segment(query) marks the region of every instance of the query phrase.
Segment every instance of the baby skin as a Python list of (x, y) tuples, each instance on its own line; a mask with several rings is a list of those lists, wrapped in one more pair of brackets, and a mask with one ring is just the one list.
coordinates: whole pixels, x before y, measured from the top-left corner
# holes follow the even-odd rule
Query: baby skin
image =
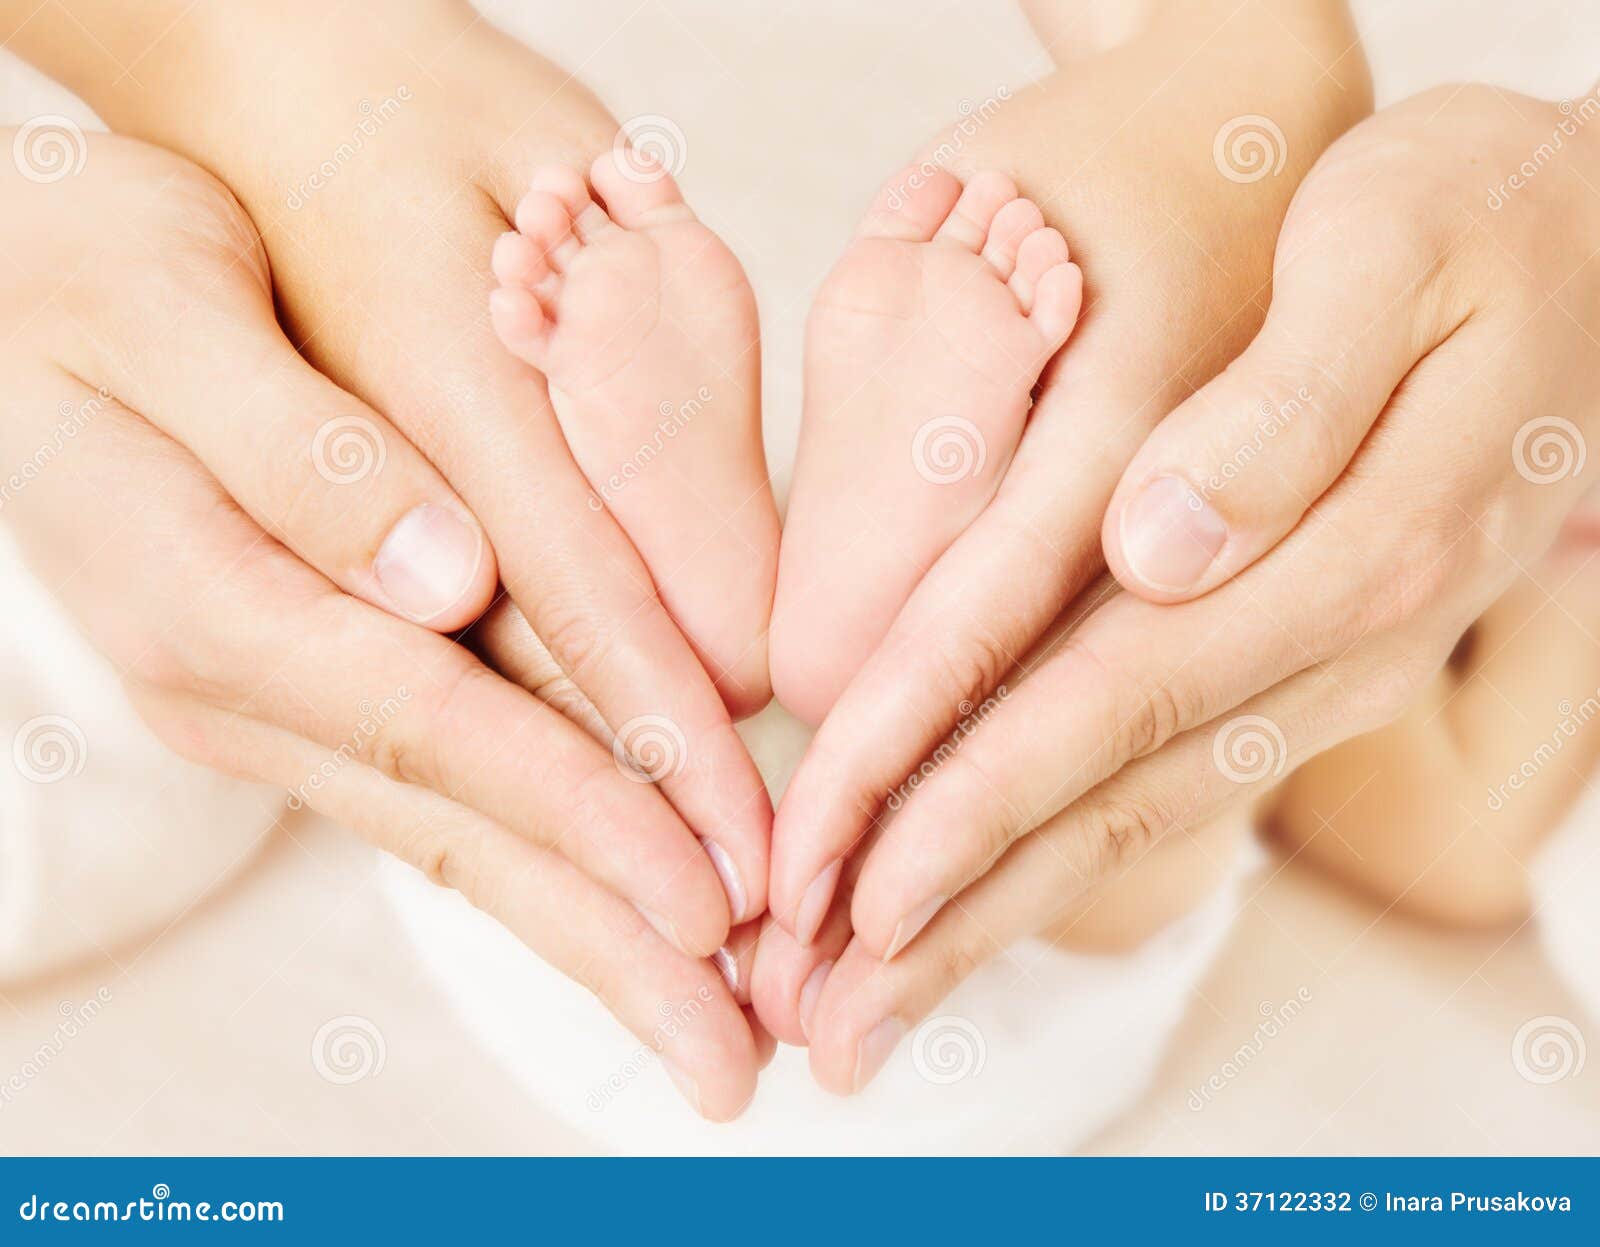
[(771, 645), (774, 688), (785, 707), (814, 726), (883, 638), (923, 574), (992, 499), (1022, 434), (1039, 375), (1072, 333), (1082, 301), (1082, 276), (1063, 238), (1004, 173), (981, 171), (964, 185), (948, 171), (910, 168), (888, 181), (814, 302), (806, 333), (803, 424), (795, 477), (782, 542)]
[(663, 601), (736, 716), (754, 712), (769, 698), (765, 636), (776, 576), (778, 525), (761, 441), (759, 335), (755, 299), (738, 260), (686, 205), (670, 173), (640, 151), (602, 154), (585, 175), (565, 165), (538, 170), (515, 213), (516, 231), (502, 235), (493, 249), (491, 315), (496, 334), (512, 353), (544, 374), (568, 446), (594, 491), (589, 505), (610, 511), (639, 552)]

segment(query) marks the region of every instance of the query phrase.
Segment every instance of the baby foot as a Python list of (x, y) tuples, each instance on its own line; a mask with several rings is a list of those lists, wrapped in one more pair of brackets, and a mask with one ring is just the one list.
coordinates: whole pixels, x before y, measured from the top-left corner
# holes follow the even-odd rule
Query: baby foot
[(544, 374), (565, 439), (594, 491), (589, 505), (608, 509), (631, 539), (653, 577), (657, 591), (737, 716), (759, 708), (769, 695), (765, 633), (773, 596), (778, 529), (760, 436), (758, 323), (754, 298), (738, 260), (685, 204), (670, 174), (640, 153), (605, 154), (584, 175), (564, 165), (540, 168), (516, 211), (516, 231), (500, 237), (491, 262), (499, 287), (491, 296), (492, 323), (505, 347)]
[(1023, 431), (1034, 385), (1077, 321), (1083, 281), (1063, 239), (1003, 173), (980, 172), (963, 187), (949, 172), (911, 169), (885, 185), (851, 245), (818, 294), (808, 322), (801, 445), (784, 533), (772, 634), (774, 684), (780, 700), (801, 718), (816, 724), (879, 642), (924, 573), (992, 497)]

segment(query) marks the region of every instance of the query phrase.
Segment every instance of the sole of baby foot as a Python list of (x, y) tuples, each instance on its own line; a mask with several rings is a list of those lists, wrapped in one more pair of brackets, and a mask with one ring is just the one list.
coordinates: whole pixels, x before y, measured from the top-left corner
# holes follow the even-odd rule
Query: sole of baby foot
[(544, 374), (568, 445), (592, 487), (589, 506), (610, 511), (640, 552), (660, 597), (689, 640), (735, 717), (752, 713), (770, 698), (765, 637), (775, 583), (778, 527), (760, 435), (759, 332), (754, 298), (738, 260), (686, 205), (670, 173), (630, 150), (604, 154), (584, 174), (563, 165), (539, 169), (515, 213), (516, 230), (501, 237), (494, 250), (491, 317), (506, 348)]
[(911, 167), (885, 183), (847, 251), (823, 285), (808, 321), (801, 445), (782, 548), (772, 631), (773, 682), (780, 701), (806, 722), (817, 724), (881, 639), (925, 572), (992, 498), (1021, 437), (1037, 379), (1075, 327), (1082, 300), (1082, 273), (1071, 260), (1067, 242), (1003, 173), (979, 172), (964, 185), (948, 172)]

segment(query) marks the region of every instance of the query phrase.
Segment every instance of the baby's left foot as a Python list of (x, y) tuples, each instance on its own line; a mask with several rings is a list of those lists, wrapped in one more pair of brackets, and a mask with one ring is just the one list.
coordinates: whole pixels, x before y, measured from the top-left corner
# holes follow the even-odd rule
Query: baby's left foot
[(772, 623), (773, 678), (779, 698), (795, 715), (816, 724), (881, 640), (923, 575), (992, 498), (1024, 430), (1034, 384), (1076, 325), (1083, 280), (1062, 235), (1045, 224), (1041, 210), (998, 171), (979, 172), (964, 187), (951, 173), (913, 168), (890, 180), (816, 298), (807, 326), (801, 446), (783, 539), (778, 592)]
[(759, 332), (754, 298), (738, 260), (686, 205), (669, 173), (638, 156), (606, 153), (583, 175), (563, 165), (540, 169), (516, 212), (517, 232), (501, 236), (493, 254), (492, 323), (508, 350), (544, 373), (569, 448), (601, 501), (627, 533), (650, 571), (662, 601), (687, 636), (734, 714), (749, 713), (769, 697), (765, 635), (775, 581), (778, 528), (760, 435)]

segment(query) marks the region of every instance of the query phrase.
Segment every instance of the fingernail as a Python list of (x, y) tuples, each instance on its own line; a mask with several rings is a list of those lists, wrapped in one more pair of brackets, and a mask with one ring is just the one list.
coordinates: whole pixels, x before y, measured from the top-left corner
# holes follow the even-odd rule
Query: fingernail
[(1212, 507), (1183, 481), (1170, 475), (1150, 482), (1123, 510), (1120, 522), (1123, 557), (1133, 575), (1147, 587), (1166, 592), (1184, 592), (1201, 579), (1228, 538), (1226, 525)]
[(907, 1031), (906, 1025), (897, 1018), (891, 1017), (879, 1023), (860, 1040), (853, 1083), (853, 1092), (860, 1092), (881, 1069)]
[(702, 843), (721, 881), (728, 898), (730, 909), (730, 920), (736, 924), (744, 918), (747, 897), (739, 873), (730, 856), (721, 846), (710, 840), (703, 840)]
[(374, 559), (374, 573), (385, 594), (399, 610), (416, 622), (426, 622), (457, 605), (476, 577), (482, 556), (482, 533), (444, 506), (425, 502), (405, 514), (392, 528)]
[(703, 1116), (700, 1094), (697, 1083), (669, 1059), (663, 1058), (662, 1064), (669, 1077), (687, 1102), (692, 1106), (697, 1115)]
[(675, 948), (682, 950), (683, 943), (675, 925), (667, 919), (648, 908), (637, 903), (633, 903), (635, 908), (655, 930)]
[(727, 947), (721, 947), (713, 954), (711, 959), (718, 969), (728, 986), (730, 991), (737, 995), (738, 987), (738, 960)]
[(822, 870), (805, 890), (796, 914), (796, 939), (803, 945), (810, 944), (825, 918), (842, 869), (842, 859), (838, 859)]
[(831, 959), (821, 963), (813, 969), (804, 982), (799, 996), (798, 1005), (799, 1018), (802, 1031), (808, 1041), (811, 1039), (811, 1020), (822, 992), (826, 978), (834, 964)]
[(884, 955), (884, 961), (891, 960), (908, 944), (912, 941), (945, 904), (948, 898), (943, 894), (935, 894), (904, 917), (897, 926), (889, 946)]

